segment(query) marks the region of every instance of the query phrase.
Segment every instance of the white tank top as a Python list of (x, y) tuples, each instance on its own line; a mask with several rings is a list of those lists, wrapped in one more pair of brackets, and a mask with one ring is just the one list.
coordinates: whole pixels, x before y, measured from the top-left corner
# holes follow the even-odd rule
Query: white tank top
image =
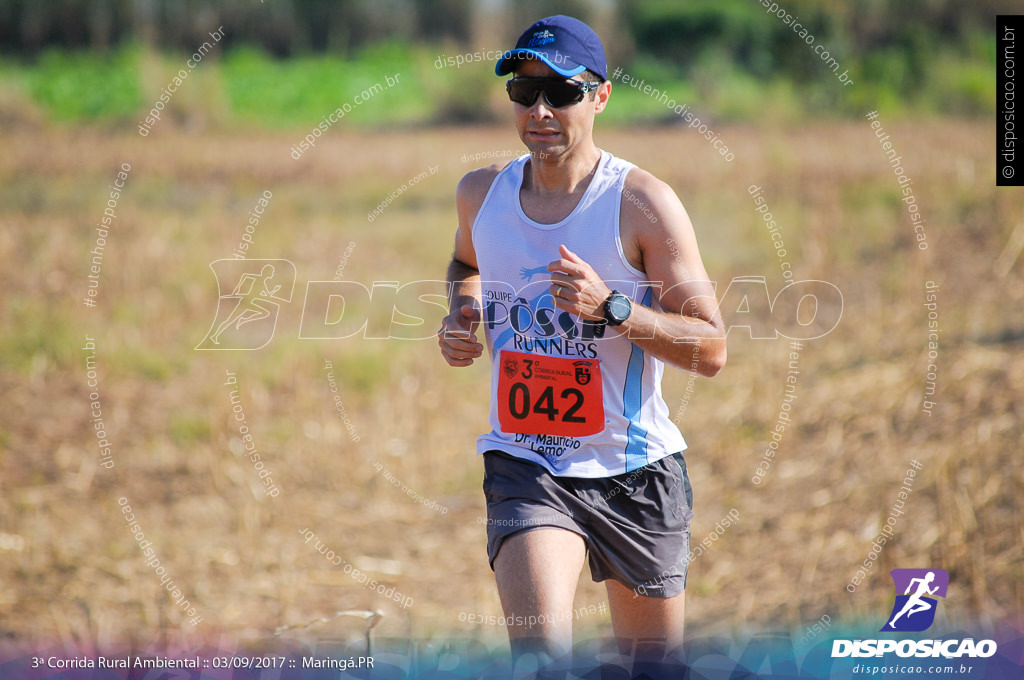
[(664, 363), (616, 332), (578, 318), (554, 307), (547, 264), (559, 257), (559, 244), (564, 244), (591, 265), (608, 286), (630, 297), (633, 302), (659, 309), (645, 274), (627, 263), (620, 240), (619, 221), (622, 188), (632, 164), (603, 151), (595, 175), (576, 208), (562, 222), (539, 224), (525, 215), (519, 198), (528, 154), (516, 159), (495, 177), (473, 224), (472, 237), (481, 276), (484, 310), (482, 326), (492, 359), (490, 432), (478, 438), (478, 453), (495, 449), (540, 464), (557, 476), (596, 478), (626, 473), (686, 448), (685, 440), (671, 420), (660, 390)]

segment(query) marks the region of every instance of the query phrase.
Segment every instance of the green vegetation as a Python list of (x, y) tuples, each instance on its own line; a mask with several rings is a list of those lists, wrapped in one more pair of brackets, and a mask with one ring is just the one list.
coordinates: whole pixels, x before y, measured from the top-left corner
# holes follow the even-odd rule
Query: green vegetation
[[(186, 12), (176, 32), (160, 21), (142, 31), (119, 2), (107, 7), (106, 22), (119, 27), (117, 40), (93, 24), (95, 12), (76, 0), (67, 0), (67, 12), (81, 12), (91, 50), (54, 23), (43, 42), (34, 42), (24, 3), (8, 3), (11, 31), (0, 30), (0, 48), (15, 56), (0, 60), (0, 106), (35, 105), (52, 121), (89, 121), (131, 124), (143, 118), (198, 44), (207, 38), (200, 25), (227, 23), (227, 39), (215, 46), (170, 99), (162, 116), (211, 124), (310, 129), (340, 107), (348, 107), (340, 126), (420, 125), (494, 121), (506, 103), (490, 60), (437, 68), (438, 57), (472, 53), (472, 45), (510, 45), (515, 27), (546, 13), (568, 12), (590, 21), (606, 36), (610, 69), (620, 68), (631, 80), (615, 82), (616, 100), (604, 119), (616, 123), (679, 121), (665, 100), (687, 106), (705, 121), (793, 122), (822, 117), (855, 117), (875, 108), (890, 118), (927, 115), (989, 116), (995, 108), (995, 40), (986, 11), (952, 2), (916, 0), (894, 3), (815, 2), (792, 0), (772, 14), (758, 0), (644, 0), (620, 4), (603, 15), (583, 2), (523, 2), (506, 8), (500, 32), (510, 35), (471, 35), (466, 16), (483, 10), (461, 3), (406, 3), (410, 20), (404, 24), (371, 3), (341, 2), (314, 8), (281, 0), (263, 14), (288, 16), (291, 23), (272, 31), (258, 5), (242, 9), (227, 2), (210, 2), (210, 17)], [(662, 101), (629, 85), (642, 82), (666, 94)], [(251, 23), (233, 23), (230, 11), (250, 14)], [(379, 83), (384, 89), (360, 103), (359, 98)], [(171, 3), (155, 0), (164, 12), (178, 11)], [(388, 89), (389, 76), (399, 83)]]
[[(492, 75), (491, 64), (478, 63), (436, 70), (432, 65), (439, 51), (383, 43), (351, 59), (328, 55), (305, 56), (279, 61), (252, 47), (235, 48), (219, 62), (203, 62), (172, 98), (166, 109), (184, 118), (195, 113), (217, 120), (278, 128), (312, 128), (337, 109), (349, 103), (351, 109), (338, 124), (365, 126), (491, 121), (500, 113), (501, 81)], [(622, 70), (635, 81), (651, 85), (677, 104), (721, 120), (793, 121), (814, 116), (856, 116), (871, 108), (893, 116), (947, 113), (970, 116), (990, 114), (995, 103), (994, 50), (985, 50), (967, 60), (951, 53), (935, 55), (922, 81), (915, 80), (898, 54), (877, 53), (848, 66), (855, 84), (845, 89), (822, 64), (822, 76), (805, 84), (786, 77), (760, 78), (728, 62), (706, 57), (695, 66), (691, 78), (683, 78), (652, 57), (637, 58)], [(182, 59), (148, 54), (134, 46), (105, 55), (48, 51), (35, 64), (5, 62), (3, 81), (22, 90), (54, 121), (109, 121), (130, 124), (143, 118)], [(623, 81), (614, 82), (615, 105), (607, 111), (605, 121), (618, 123), (672, 121), (678, 117), (665, 103)], [(143, 84), (143, 62), (157, 60), (163, 80)], [(361, 103), (356, 99), (380, 82), (383, 88)], [(189, 88), (219, 88), (219, 92), (188, 93)], [(397, 75), (398, 86), (387, 88), (387, 78)], [(226, 114), (216, 109), (226, 102)], [(809, 49), (808, 59), (817, 60)]]
[(18, 76), (36, 103), (44, 109), (54, 120), (63, 121), (129, 117), (138, 112), (143, 101), (141, 76), (138, 50), (124, 49), (108, 55), (86, 52), (67, 52), (51, 49), (46, 52), (30, 67), (17, 67), (7, 63), (4, 70)]
[[(400, 45), (384, 43), (367, 50), (357, 58), (351, 60), (329, 55), (304, 56), (285, 60), (275, 60), (256, 49), (247, 47), (233, 51), (218, 65), (232, 115), (241, 120), (276, 127), (317, 125), (326, 115), (348, 103), (352, 109), (342, 118), (345, 122), (359, 124), (422, 123), (436, 110), (436, 102), (431, 102), (424, 88), (428, 83), (417, 77), (417, 61), (425, 58)], [(398, 84), (388, 88), (388, 76)], [(383, 90), (369, 91), (379, 83)]]

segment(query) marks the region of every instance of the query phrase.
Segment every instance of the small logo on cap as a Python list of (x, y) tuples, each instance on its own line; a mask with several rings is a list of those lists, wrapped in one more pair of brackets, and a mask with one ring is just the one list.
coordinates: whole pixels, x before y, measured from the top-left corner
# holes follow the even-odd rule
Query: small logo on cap
[(528, 44), (527, 47), (538, 47), (555, 42), (555, 37), (549, 30), (545, 29), (544, 30), (535, 32)]

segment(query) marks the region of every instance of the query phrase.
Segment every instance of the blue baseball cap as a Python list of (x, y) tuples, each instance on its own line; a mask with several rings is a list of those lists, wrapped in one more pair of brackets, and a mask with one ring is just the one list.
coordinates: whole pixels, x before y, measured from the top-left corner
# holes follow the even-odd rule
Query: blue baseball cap
[(607, 80), (607, 66), (603, 46), (597, 34), (582, 21), (565, 15), (556, 15), (539, 20), (527, 29), (519, 38), (514, 49), (505, 52), (496, 64), (495, 71), (498, 76), (507, 75), (514, 70), (516, 60), (536, 58), (560, 75), (567, 77), (573, 77), (589, 69), (603, 80)]

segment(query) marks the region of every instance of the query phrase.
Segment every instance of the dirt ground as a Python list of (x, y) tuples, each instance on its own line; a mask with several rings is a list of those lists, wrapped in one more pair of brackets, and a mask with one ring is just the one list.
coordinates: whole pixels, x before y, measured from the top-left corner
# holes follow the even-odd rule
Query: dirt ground
[[(502, 638), (502, 628), (466, 620), (501, 613), (484, 548), (482, 469), (474, 441), (487, 422), (487, 370), (447, 368), (432, 340), (302, 340), (298, 330), (308, 280), (410, 281), (443, 279), (455, 224), (453, 188), (463, 172), (519, 150), (512, 128), (331, 132), (298, 161), (289, 156), (301, 133), (159, 129), (151, 135), (24, 124), (0, 129), (0, 414), (0, 639), (21, 645), (181, 644), (269, 638), (278, 627), (311, 624), (294, 635), (359, 637), (367, 624), (351, 615), (317, 623), (343, 610), (380, 610), (377, 636)], [(802, 635), (815, 622), (882, 624), (892, 602), (891, 568), (936, 567), (949, 571), (950, 588), (937, 619), (943, 627), (1021, 622), (1024, 603), (1022, 502), (1024, 433), (1024, 201), (1020, 192), (996, 189), (989, 124), (943, 120), (887, 126), (925, 220), (923, 251), (895, 175), (867, 122), (825, 123), (790, 129), (722, 128), (735, 160), (726, 163), (701, 137), (677, 128), (597, 131), (599, 145), (655, 173), (674, 187), (691, 215), (730, 330), (728, 366), (712, 381), (668, 370), (665, 397), (689, 444), (686, 456), (695, 493), (694, 545), (709, 541), (690, 567), (687, 603), (690, 634), (779, 629)], [(256, 351), (196, 351), (216, 312), (217, 286), (209, 263), (232, 256), (262, 192), (273, 194), (252, 233), (248, 258), (289, 259), (297, 269), (294, 296), (281, 310), (272, 342)], [(842, 313), (836, 327), (815, 340), (757, 339), (735, 320), (751, 317), (754, 327), (803, 332), (793, 305), (768, 306), (783, 285), (783, 259), (798, 279), (830, 282), (842, 295), (819, 300), (821, 315)], [(95, 308), (84, 305), (97, 230), (121, 164), (131, 166), (106, 237)], [(269, 496), (244, 448), (230, 393), (236, 388), (247, 426), (280, 494)], [(793, 351), (798, 352), (795, 401), (773, 458), (764, 457), (778, 420)], [(872, 549), (914, 461), (920, 464), (890, 539), (879, 553)], [(751, 185), (760, 186), (787, 250), (780, 257), (751, 197)], [(169, 592), (124, 518), (125, 503), (180, 596)], [(580, 635), (609, 633), (608, 613), (587, 611), (575, 622)], [(582, 575), (576, 608), (600, 604), (604, 589)], [(407, 606), (360, 583), (361, 572), (412, 602)], [(929, 311), (940, 328), (929, 359)], [(739, 522), (716, 533), (716, 525), (734, 509)], [(95, 432), (99, 424), (111, 446), (104, 458)], [(439, 314), (422, 324), (424, 338), (436, 331)], [(766, 289), (735, 280), (764, 276)], [(865, 559), (872, 567), (849, 592)]]

